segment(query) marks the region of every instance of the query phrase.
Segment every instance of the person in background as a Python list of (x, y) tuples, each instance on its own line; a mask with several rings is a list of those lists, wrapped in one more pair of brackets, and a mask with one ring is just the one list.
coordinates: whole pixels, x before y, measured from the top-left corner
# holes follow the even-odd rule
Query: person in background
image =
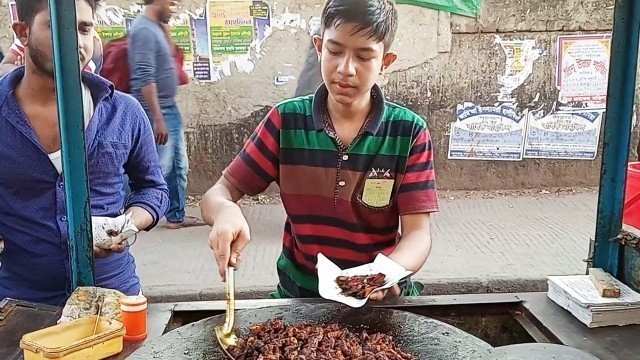
[(128, 45), (128, 57), (131, 74), (130, 79), (132, 95), (142, 104), (152, 124), (161, 165), (169, 189), (170, 207), (165, 217), (167, 221), (166, 228), (177, 229), (189, 226), (204, 225), (200, 220), (185, 214), (188, 162), (182, 116), (176, 104), (176, 98), (179, 81), (173, 54), (174, 49), (167, 39), (167, 31), (165, 26), (171, 18), (174, 0), (145, 0), (143, 12), (132, 23), (127, 37)]
[[(13, 23), (13, 29), (24, 48), (24, 66), (16, 69), (0, 79), (0, 133), (4, 134), (0, 154), (0, 236), (4, 241), (4, 249), (0, 255), (0, 300), (7, 297), (39, 303), (62, 306), (71, 293), (69, 229), (65, 200), (65, 171), (62, 165), (49, 10), (47, 0), (16, 0), (20, 22)], [(168, 191), (155, 149), (151, 127), (141, 105), (129, 96), (114, 90), (112, 84), (101, 77), (83, 70), (81, 84), (92, 222), (106, 218), (116, 223), (124, 223), (123, 219), (130, 217), (134, 227), (140, 230), (151, 230), (168, 209)], [(135, 270), (135, 262), (126, 244), (119, 243), (101, 248), (94, 246), (94, 270), (96, 286), (120, 291), (127, 295), (138, 295), (142, 288)], [(94, 45), (93, 18), (97, 0), (77, 0), (76, 4), (79, 69), (88, 66)], [(130, 178), (132, 193), (126, 198), (121, 190), (125, 172)]]
[[(0, 62), (0, 78), (16, 68), (24, 65), (24, 46), (17, 37), (12, 44), (7, 54)], [(102, 64), (102, 42), (95, 28), (92, 30), (93, 38), (93, 53), (90, 60), (84, 69), (84, 70), (99, 74)]]
[[(382, 90), (376, 83), (380, 74), (395, 62), (397, 54), (390, 49), (397, 30), (398, 16), (393, 0), (327, 0), (322, 13), (322, 35), (313, 37), (324, 83), (312, 95), (287, 100), (273, 107), (219, 180), (205, 195), (201, 203), (203, 219), (212, 226), (208, 239), (223, 279), (228, 266), (237, 267), (242, 251), (250, 240), (249, 226), (237, 202), (242, 196), (259, 194), (275, 181), (278, 185), (287, 216), (284, 226), (282, 253), (277, 261), (279, 284), (272, 296), (283, 298), (318, 297), (317, 256), (321, 253), (343, 269), (372, 262), (378, 254), (383, 254), (410, 271), (417, 272), (425, 263), (431, 251), (430, 214), (438, 210), (432, 142), (425, 120), (410, 110), (386, 101)], [(417, 296), (421, 290), (409, 280), (390, 289), (372, 294), (371, 299), (380, 300), (388, 294)]]
[[(306, 54), (305, 63), (301, 72), (298, 78), (297, 86), (294, 97), (298, 97), (313, 94), (323, 82), (320, 66), (320, 62), (318, 58), (318, 54), (312, 41), (310, 45), (311, 45)], [(322, 36), (321, 28), (319, 28), (314, 31), (313, 36)]]

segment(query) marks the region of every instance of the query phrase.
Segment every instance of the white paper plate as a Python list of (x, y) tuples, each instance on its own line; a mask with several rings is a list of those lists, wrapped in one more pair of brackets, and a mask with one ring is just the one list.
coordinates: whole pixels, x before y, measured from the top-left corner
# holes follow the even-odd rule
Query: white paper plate
[(319, 292), (322, 298), (342, 303), (351, 307), (356, 308), (364, 306), (368, 301), (368, 297), (364, 299), (358, 299), (346, 296), (342, 294), (340, 289), (336, 282), (336, 277), (341, 276), (370, 275), (379, 273), (383, 273), (386, 277), (384, 286), (377, 288), (376, 291), (390, 288), (406, 277), (413, 273), (407, 270), (383, 254), (378, 254), (373, 263), (367, 264), (344, 270), (341, 269), (322, 254), (320, 252), (317, 257), (317, 265), (319, 285)]

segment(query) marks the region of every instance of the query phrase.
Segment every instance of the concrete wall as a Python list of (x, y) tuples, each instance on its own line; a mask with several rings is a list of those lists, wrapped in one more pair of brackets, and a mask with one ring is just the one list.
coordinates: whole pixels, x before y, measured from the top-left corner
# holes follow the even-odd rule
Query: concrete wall
[[(485, 0), (482, 12), (476, 20), (411, 6), (400, 5), (400, 29), (395, 48), (400, 52), (400, 60), (381, 82), (389, 99), (408, 106), (428, 119), (435, 144), (439, 187), (449, 189), (493, 189), (596, 185), (599, 173), (599, 161), (553, 161), (530, 159), (518, 162), (454, 161), (447, 160), (448, 131), (457, 104), (467, 101), (482, 105), (494, 104), (498, 91), (497, 76), (504, 71), (505, 59), (503, 51), (495, 42), (496, 34), (505, 39), (534, 39), (537, 47), (548, 53), (535, 62), (532, 75), (514, 92), (520, 104), (530, 104), (538, 96), (536, 105), (551, 106), (557, 97), (555, 85), (556, 38), (560, 34), (611, 31), (614, 0)], [(280, 86), (274, 85), (274, 75), (298, 75), (304, 60), (304, 54), (311, 41), (306, 31), (288, 29), (274, 32), (263, 44), (264, 55), (255, 61), (255, 68), (251, 74), (237, 73), (213, 83), (189, 85), (181, 89), (179, 103), (188, 126), (188, 149), (191, 166), (189, 182), (191, 193), (202, 193), (215, 181), (270, 106), (292, 95), (296, 81)], [(278, 18), (286, 8), (306, 20), (320, 13), (322, 0), (291, 1), (277, 1), (273, 9), (274, 17)], [(5, 50), (11, 38), (7, 11), (2, 11), (0, 22), (0, 43)], [(204, 0), (183, 0), (184, 7), (191, 10), (204, 7)], [(129, 6), (130, 2), (111, 0), (108, 4)]]

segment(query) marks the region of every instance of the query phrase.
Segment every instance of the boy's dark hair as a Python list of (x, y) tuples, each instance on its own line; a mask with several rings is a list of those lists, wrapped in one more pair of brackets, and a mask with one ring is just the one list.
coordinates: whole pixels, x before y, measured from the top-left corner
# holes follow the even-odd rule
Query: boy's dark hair
[(362, 33), (369, 37), (383, 43), (386, 49), (389, 49), (395, 38), (398, 22), (398, 17), (397, 10), (392, 0), (327, 0), (322, 13), (321, 21), (323, 29), (327, 29), (331, 27), (337, 27), (345, 23), (356, 24), (356, 33)]
[[(16, 0), (16, 4), (17, 14), (19, 20), (28, 24), (31, 25), (37, 14), (44, 10), (48, 9), (48, 0)], [(86, 1), (91, 7), (94, 14), (100, 1), (101, 0), (79, 0), (82, 1)]]
[(155, 0), (144, 0), (143, 3), (145, 5), (149, 5), (153, 4)]

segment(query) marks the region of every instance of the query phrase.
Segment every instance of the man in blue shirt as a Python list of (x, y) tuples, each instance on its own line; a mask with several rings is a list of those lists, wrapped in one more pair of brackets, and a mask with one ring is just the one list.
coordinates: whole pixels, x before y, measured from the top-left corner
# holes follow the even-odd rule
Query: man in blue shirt
[[(8, 297), (61, 306), (70, 294), (69, 233), (66, 215), (64, 177), (60, 159), (60, 140), (54, 79), (52, 44), (47, 0), (17, 0), (17, 10), (21, 22), (14, 23), (13, 29), (25, 47), (25, 66), (17, 69), (0, 79), (0, 133), (4, 136), (0, 152), (0, 235), (4, 240), (4, 249), (0, 256), (0, 299)], [(164, 214), (168, 206), (168, 192), (155, 149), (151, 127), (142, 108), (131, 96), (115, 91), (111, 83), (89, 72), (82, 72), (82, 98), (85, 114), (85, 132), (92, 217), (117, 218), (124, 212), (130, 215), (136, 228), (150, 230)], [(113, 245), (105, 251), (94, 246), (96, 286), (118, 290), (129, 295), (138, 294), (141, 289), (133, 258), (125, 245)], [(93, 17), (97, 0), (78, 0), (76, 4), (80, 70), (86, 66), (93, 51)], [(122, 186), (125, 172), (131, 181), (131, 195), (125, 198)]]
[(170, 205), (166, 215), (167, 228), (176, 229), (188, 226), (205, 225), (200, 220), (185, 215), (188, 162), (182, 117), (176, 104), (176, 98), (179, 82), (173, 52), (174, 48), (170, 46), (164, 26), (168, 23), (172, 13), (173, 0), (144, 0), (145, 7), (141, 15), (134, 20), (128, 32), (128, 58), (131, 74), (130, 81), (132, 94), (143, 106), (152, 124), (161, 165), (169, 191)]

